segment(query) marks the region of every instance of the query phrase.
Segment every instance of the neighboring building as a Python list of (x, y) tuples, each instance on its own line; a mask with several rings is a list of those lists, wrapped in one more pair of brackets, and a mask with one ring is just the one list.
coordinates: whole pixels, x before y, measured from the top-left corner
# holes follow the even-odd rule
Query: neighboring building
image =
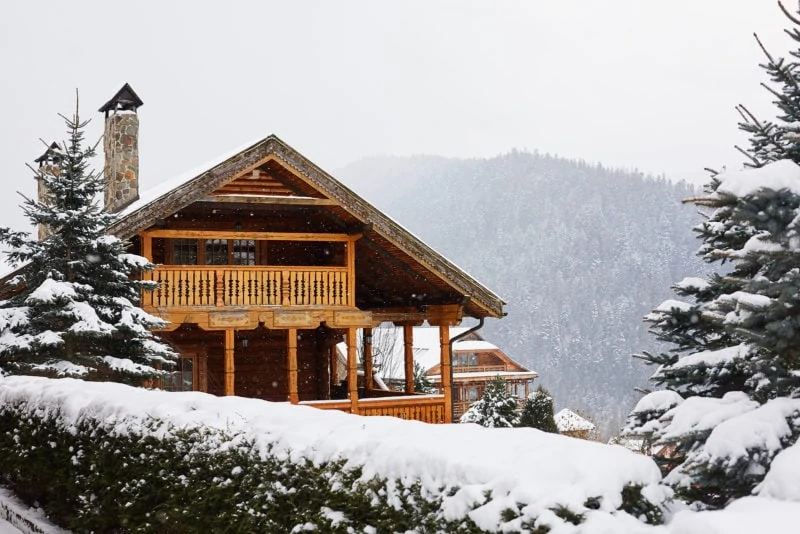
[(568, 436), (583, 439), (589, 439), (590, 433), (596, 428), (594, 424), (571, 410), (565, 408), (558, 412), (554, 417), (559, 433)]
[[(497, 346), (483, 339), (476, 331), (453, 343), (452, 364), (453, 411), (455, 421), (466, 411), (471, 404), (481, 398), (485, 387), (496, 376), (504, 377), (509, 392), (521, 402), (532, 392), (532, 382), (538, 375), (510, 358)], [(404, 329), (381, 328), (370, 331), (376, 376), (390, 389), (406, 390), (406, 375), (403, 363), (405, 350)], [(438, 328), (414, 327), (412, 331), (413, 360), (422, 367), (427, 377), (438, 392), (442, 392), (442, 371), (441, 360), (442, 354)], [(449, 330), (451, 339), (468, 331), (466, 327), (454, 327)], [(340, 366), (345, 362), (346, 345), (342, 343), (337, 347), (340, 353)], [(364, 352), (359, 343), (359, 353)]]
[[(449, 338), (462, 317), (502, 318), (504, 301), (274, 135), (261, 139), (174, 180), (161, 182), (154, 190), (139, 193), (138, 114), (142, 101), (127, 84), (99, 110), (105, 114), (106, 208), (120, 216), (108, 232), (131, 241), (131, 252), (145, 256), (159, 266), (146, 277), (160, 283), (160, 289), (143, 296), (142, 308), (171, 322), (160, 335), (181, 354), (178, 371), (162, 384), (168, 389), (204, 391), (219, 395), (235, 395), (304, 404), (366, 415), (390, 415), (432, 422), (451, 422)], [(367, 383), (360, 391), (357, 382), (356, 331), (388, 322), (407, 328), (426, 322), (435, 327), (441, 340), (442, 394), (396, 397)], [(342, 377), (338, 370), (335, 347), (343, 339), (347, 345), (347, 365)]]

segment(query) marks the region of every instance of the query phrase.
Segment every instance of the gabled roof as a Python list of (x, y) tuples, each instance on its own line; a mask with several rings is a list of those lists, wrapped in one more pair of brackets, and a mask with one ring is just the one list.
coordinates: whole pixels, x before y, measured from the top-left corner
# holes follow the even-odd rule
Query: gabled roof
[[(223, 191), (231, 182), (244, 180), (243, 176), (268, 162), (273, 162), (290, 171), (293, 191), (299, 196), (331, 201), (332, 208), (353, 223), (358, 223), (359, 231), (369, 238), (359, 242), (372, 247), (370, 253), (384, 256), (410, 272), (412, 276), (428, 284), (434, 279), (439, 287), (449, 287), (447, 293), (465, 300), (466, 314), (476, 317), (502, 317), (504, 302), (495, 294), (405, 229), (277, 137), (271, 135), (205, 165), (199, 169), (176, 178), (140, 195), (140, 199), (125, 208), (108, 231), (122, 238), (131, 238), (141, 231), (198, 201), (207, 200), (212, 193)], [(387, 273), (372, 272), (373, 277), (387, 276)]]
[(555, 414), (554, 419), (558, 428), (559, 432), (586, 431), (590, 431), (596, 429), (594, 424), (571, 410), (565, 408)]

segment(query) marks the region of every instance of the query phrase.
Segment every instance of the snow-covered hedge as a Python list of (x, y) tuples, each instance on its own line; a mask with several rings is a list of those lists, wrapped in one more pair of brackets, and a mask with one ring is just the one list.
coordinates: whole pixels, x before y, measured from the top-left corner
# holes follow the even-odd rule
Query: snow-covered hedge
[(342, 413), (234, 397), (219, 398), (203, 394), (149, 391), (116, 384), (24, 377), (0, 378), (0, 476), (20, 497), (39, 504), (56, 522), (78, 531), (265, 532), (423, 532), (572, 531), (577, 523), (629, 526), (642, 520), (658, 521), (666, 494), (658, 470), (650, 459), (619, 448), (526, 429), (488, 429), (472, 425), (431, 425), (381, 417), (363, 418)]

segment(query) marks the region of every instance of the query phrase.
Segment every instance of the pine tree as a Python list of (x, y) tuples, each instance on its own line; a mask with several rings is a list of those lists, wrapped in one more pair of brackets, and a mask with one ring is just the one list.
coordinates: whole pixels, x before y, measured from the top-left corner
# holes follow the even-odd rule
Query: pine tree
[(159, 367), (173, 365), (175, 353), (151, 333), (152, 328), (164, 326), (164, 321), (145, 312), (137, 306), (141, 290), (153, 290), (154, 283), (129, 278), (133, 274), (154, 268), (145, 258), (125, 253), (126, 243), (104, 232), (116, 216), (103, 212), (94, 199), (103, 191), (104, 179), (89, 169), (89, 161), (95, 154), (94, 148), (84, 148), (83, 131), (88, 122), (80, 121), (77, 108), (71, 119), (61, 115), (67, 125), (68, 141), (50, 148), (50, 162), (33, 171), (46, 192), (46, 198), (38, 200), (25, 199), (22, 209), (32, 224), (46, 229), (48, 235), (39, 241), (29, 233), (0, 228), (0, 243), (9, 249), (7, 260), (14, 267), (21, 266), (21, 274), (12, 281), (18, 287), (15, 296), (0, 303), (0, 366), (8, 374), (38, 374), (48, 376), (77, 376), (91, 379), (114, 380), (137, 384), (160, 373)]
[(516, 399), (508, 392), (505, 380), (498, 375), (486, 386), (482, 398), (471, 405), (461, 418), (461, 423), (476, 423), (485, 427), (515, 427), (518, 419)]
[[(800, 402), (793, 399), (800, 394), (800, 181), (800, 64), (771, 56), (762, 46), (768, 61), (763, 65), (777, 89), (767, 85), (781, 113), (776, 122), (760, 122), (745, 107), (738, 107), (743, 120), (739, 127), (751, 135), (746, 170), (714, 174), (703, 195), (688, 201), (713, 210), (695, 230), (703, 243), (699, 254), (718, 271), (705, 278), (688, 278), (673, 287), (683, 300), (667, 301), (646, 317), (658, 338), (676, 345), (669, 354), (643, 354), (645, 361), (660, 366), (651, 380), (685, 399), (665, 412), (640, 410), (629, 418), (628, 433), (653, 436), (657, 444), (670, 450), (668, 461), (663, 462), (667, 480), (683, 498), (713, 507), (722, 506), (732, 499), (752, 494), (769, 470), (771, 461), (781, 450), (794, 444), (800, 432)], [(786, 32), (800, 45), (800, 18), (781, 8), (796, 28)], [(759, 416), (774, 421), (768, 430), (754, 428)], [(791, 55), (800, 60), (800, 49)]]
[(527, 397), (522, 408), (517, 426), (522, 427), (532, 427), (547, 432), (554, 433), (558, 433), (558, 429), (554, 417), (553, 399), (547, 390), (540, 386), (535, 392)]

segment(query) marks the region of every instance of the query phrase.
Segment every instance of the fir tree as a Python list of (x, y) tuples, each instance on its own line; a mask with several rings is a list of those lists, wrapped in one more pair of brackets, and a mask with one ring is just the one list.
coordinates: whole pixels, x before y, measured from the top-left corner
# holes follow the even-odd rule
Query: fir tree
[(416, 361), (414, 363), (414, 390), (419, 393), (428, 394), (435, 392), (435, 389), (432, 383), (427, 376), (425, 368)]
[(505, 380), (498, 375), (486, 386), (482, 398), (471, 405), (461, 418), (461, 423), (476, 423), (485, 427), (515, 427), (518, 419), (516, 399), (508, 392)]
[(527, 397), (522, 408), (517, 426), (522, 427), (532, 427), (547, 432), (554, 433), (558, 433), (558, 429), (554, 417), (553, 399), (547, 390), (540, 386), (535, 392)]
[(141, 290), (153, 290), (154, 283), (129, 278), (133, 274), (154, 268), (145, 258), (125, 253), (126, 243), (104, 232), (115, 216), (102, 211), (94, 199), (103, 191), (104, 179), (89, 169), (89, 161), (95, 154), (94, 148), (84, 148), (83, 131), (88, 122), (79, 120), (77, 107), (73, 118), (62, 117), (67, 125), (68, 141), (50, 148), (49, 161), (34, 172), (46, 192), (46, 198), (37, 200), (25, 199), (22, 209), (32, 224), (46, 230), (47, 236), (39, 241), (29, 233), (0, 228), (0, 243), (8, 249), (7, 261), (14, 267), (21, 266), (21, 273), (11, 282), (17, 286), (16, 295), (0, 304), (0, 366), (8, 374), (38, 374), (48, 376), (77, 376), (93, 379), (109, 379), (137, 384), (160, 373), (159, 366), (172, 366), (175, 353), (152, 334), (151, 329), (165, 325), (164, 321), (143, 311), (138, 305)]
[[(681, 497), (713, 507), (723, 506), (732, 499), (752, 494), (769, 470), (771, 461), (780, 451), (794, 444), (800, 431), (800, 361), (800, 209), (800, 65), (771, 56), (758, 41), (767, 56), (764, 66), (774, 85), (769, 87), (780, 113), (776, 122), (761, 122), (744, 107), (739, 108), (743, 121), (739, 127), (751, 135), (746, 170), (714, 174), (703, 195), (688, 201), (713, 210), (695, 230), (703, 243), (699, 254), (718, 271), (704, 279), (689, 277), (674, 287), (679, 296), (687, 300), (666, 301), (647, 317), (657, 337), (676, 345), (670, 354), (644, 354), (644, 360), (660, 366), (651, 380), (686, 399), (667, 410), (640, 410), (631, 415), (627, 429), (630, 434), (649, 435), (670, 454), (663, 464), (667, 480)], [(800, 18), (781, 8), (796, 28), (786, 32), (800, 45)], [(754, 428), (758, 417), (770, 417), (774, 422), (768, 430)], [(731, 452), (738, 449), (718, 445), (740, 439), (742, 454)], [(800, 49), (791, 54), (800, 60)]]

